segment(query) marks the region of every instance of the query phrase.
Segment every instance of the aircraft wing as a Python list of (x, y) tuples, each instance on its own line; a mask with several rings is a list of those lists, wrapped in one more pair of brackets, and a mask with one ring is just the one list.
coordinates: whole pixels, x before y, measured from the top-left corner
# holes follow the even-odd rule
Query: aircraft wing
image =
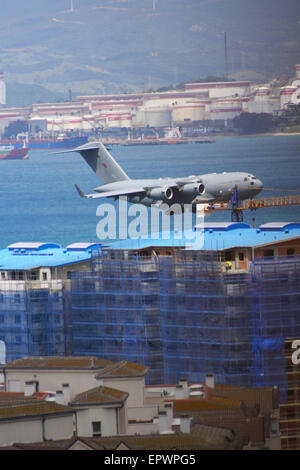
[[(151, 189), (162, 188), (163, 190), (164, 185), (162, 184), (155, 184), (148, 186), (141, 187), (137, 187), (132, 189), (116, 190), (112, 191), (108, 191), (98, 192), (90, 194), (86, 194), (79, 188), (77, 184), (75, 184), (76, 189), (79, 194), (81, 197), (92, 198), (103, 198), (116, 197), (130, 195), (143, 193), (146, 195), (148, 191), (153, 190)], [(175, 183), (170, 185), (170, 187), (175, 188), (179, 186)]]
[(201, 178), (197, 177), (189, 177), (178, 180), (175, 180), (176, 185), (180, 187), (186, 184), (193, 183), (200, 183), (202, 182)]
[(76, 189), (77, 191), (81, 197), (92, 198), (103, 198), (116, 197), (142, 193), (146, 193), (144, 188), (137, 188), (130, 190), (129, 189), (122, 191), (123, 190), (107, 191), (99, 192), (90, 194), (86, 194), (75, 184)]

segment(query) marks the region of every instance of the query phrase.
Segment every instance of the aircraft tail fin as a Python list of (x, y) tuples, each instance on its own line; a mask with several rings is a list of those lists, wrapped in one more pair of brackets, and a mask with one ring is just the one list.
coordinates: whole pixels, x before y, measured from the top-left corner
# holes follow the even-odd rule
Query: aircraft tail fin
[(112, 156), (101, 142), (90, 142), (72, 150), (74, 152), (79, 152), (84, 159), (104, 184), (109, 183), (128, 180), (130, 179), (124, 171)]

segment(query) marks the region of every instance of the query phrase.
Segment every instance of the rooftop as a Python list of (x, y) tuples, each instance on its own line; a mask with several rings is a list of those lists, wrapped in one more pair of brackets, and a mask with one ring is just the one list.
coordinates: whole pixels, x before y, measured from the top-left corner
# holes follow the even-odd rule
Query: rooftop
[(129, 376), (136, 377), (144, 377), (150, 368), (140, 365), (136, 364), (126, 361), (122, 361), (117, 363), (111, 364), (105, 367), (98, 373), (97, 378), (110, 378), (131, 377)]
[(23, 418), (25, 417), (51, 415), (49, 414), (73, 413), (73, 411), (68, 407), (52, 402), (42, 401), (34, 402), (19, 404), (12, 406), (6, 406), (0, 407), (0, 420), (9, 419)]
[(127, 399), (129, 394), (125, 392), (108, 387), (104, 386), (99, 386), (79, 394), (72, 400), (72, 405), (83, 405), (90, 404), (88, 405), (95, 404), (100, 405), (117, 404), (121, 404)]
[(129, 239), (116, 242), (110, 244), (109, 248), (114, 249), (141, 249), (153, 247), (181, 247), (186, 249), (197, 250), (217, 251), (237, 247), (256, 247), (297, 238), (300, 238), (300, 223), (290, 222), (275, 222), (264, 224), (254, 228), (245, 223), (235, 222), (206, 222), (202, 224), (196, 225), (191, 229), (184, 231), (179, 230), (174, 232), (155, 234), (151, 237), (143, 239)]
[(238, 410), (241, 408), (242, 402), (238, 400), (230, 399), (232, 398), (215, 397), (211, 397), (206, 399), (201, 399), (193, 398), (185, 399), (173, 400), (173, 405), (174, 415), (186, 414), (195, 413), (199, 413), (203, 411), (209, 411), (232, 410), (236, 409)]
[(1, 447), (1, 450), (71, 450), (78, 443), (83, 445), (87, 450), (110, 450), (114, 451), (125, 450), (169, 450), (213, 450), (226, 449), (230, 448), (230, 444), (225, 437), (228, 436), (228, 431), (223, 432), (207, 433), (207, 426), (205, 426), (205, 432), (198, 431), (199, 425), (196, 433), (189, 434), (148, 435), (126, 436), (121, 436), (92, 438), (85, 437), (71, 438), (67, 440), (47, 441), (35, 443), (16, 443), (5, 447)]
[(24, 392), (10, 392), (0, 391), (0, 407), (5, 406), (9, 406), (13, 404), (22, 404), (44, 400), (48, 397), (48, 392), (35, 392), (33, 395), (29, 396), (25, 396)]
[(21, 358), (0, 366), (3, 369), (52, 369), (54, 370), (59, 369), (94, 370), (101, 369), (113, 363), (108, 360), (100, 358), (88, 356), (69, 356), (71, 357), (63, 356), (33, 356)]
[(34, 242), (17, 242), (9, 245), (7, 248), (0, 250), (0, 270), (22, 270), (31, 269), (39, 267), (57, 267), (72, 264), (89, 260), (93, 250), (100, 250), (100, 244), (92, 243), (75, 243), (63, 248), (59, 245), (54, 243)]
[[(189, 250), (218, 251), (236, 247), (257, 247), (300, 238), (300, 223), (292, 222), (270, 222), (254, 228), (245, 223), (235, 222), (207, 222), (196, 225), (190, 230), (177, 230), (168, 232), (156, 233), (146, 238), (119, 240), (115, 242), (107, 243), (107, 247), (111, 249), (140, 250), (152, 247), (163, 247), (176, 248), (180, 247)], [(85, 242), (79, 242), (73, 243), (64, 248), (54, 243), (34, 242), (17, 242), (0, 251), (0, 270), (24, 270), (42, 267), (58, 267), (90, 260), (93, 253), (101, 251), (101, 244)]]

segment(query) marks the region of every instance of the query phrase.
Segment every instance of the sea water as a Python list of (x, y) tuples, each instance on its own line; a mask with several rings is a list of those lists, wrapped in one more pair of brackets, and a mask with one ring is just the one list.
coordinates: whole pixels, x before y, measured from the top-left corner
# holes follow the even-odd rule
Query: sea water
[[(29, 150), (29, 160), (0, 161), (0, 249), (16, 241), (54, 242), (64, 246), (74, 242), (99, 242), (96, 231), (99, 220), (97, 210), (100, 200), (79, 197), (74, 186), (75, 182), (85, 192), (92, 192), (93, 188), (101, 184), (96, 176), (78, 153), (57, 154), (50, 150)], [(230, 137), (217, 137), (215, 143), (147, 146), (113, 146), (109, 149), (118, 162), (131, 178), (181, 177), (209, 173), (239, 171), (252, 173), (262, 180), (265, 188), (272, 188), (272, 191), (263, 190), (258, 197), (268, 197), (300, 193), (300, 135), (274, 136)], [(244, 211), (244, 222), (254, 226), (273, 221), (290, 222), (300, 222), (300, 206), (257, 209), (256, 211)], [(208, 215), (206, 221), (231, 221), (231, 215), (229, 210)], [(114, 202), (110, 199), (101, 200), (102, 203)]]

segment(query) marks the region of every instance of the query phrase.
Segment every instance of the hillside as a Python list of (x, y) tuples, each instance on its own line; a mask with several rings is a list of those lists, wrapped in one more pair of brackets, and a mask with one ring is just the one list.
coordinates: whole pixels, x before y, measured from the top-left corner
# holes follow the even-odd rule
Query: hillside
[(253, 0), (247, 3), (236, 0), (145, 0), (73, 0), (74, 11), (70, 10), (71, 0), (54, 0), (50, 2), (37, 0), (4, 0), (0, 20), (0, 70), (4, 71), (7, 83), (32, 84), (47, 88), (51, 92), (67, 95), (70, 88), (76, 94), (98, 92), (107, 93), (147, 89), (194, 80), (209, 75), (224, 75), (224, 31), (227, 31), (229, 72), (232, 77), (264, 80), (270, 76), (294, 73), (294, 65), (300, 61), (300, 5), (298, 0)]

